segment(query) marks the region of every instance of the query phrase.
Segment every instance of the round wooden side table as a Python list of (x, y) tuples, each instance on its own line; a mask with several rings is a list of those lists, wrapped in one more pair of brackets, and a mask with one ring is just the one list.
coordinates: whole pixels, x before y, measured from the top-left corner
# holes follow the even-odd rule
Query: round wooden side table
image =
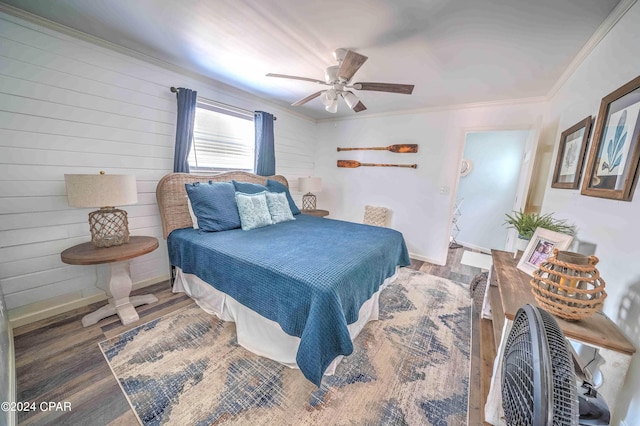
[(75, 265), (87, 265), (110, 264), (108, 282), (97, 281), (97, 287), (105, 291), (109, 298), (109, 303), (96, 311), (86, 315), (81, 319), (84, 327), (95, 324), (102, 319), (117, 313), (124, 325), (138, 320), (139, 316), (134, 307), (157, 302), (158, 298), (154, 295), (129, 296), (132, 288), (132, 283), (130, 273), (130, 259), (152, 252), (160, 245), (155, 237), (137, 236), (131, 236), (129, 243), (106, 248), (94, 246), (91, 242), (84, 243), (68, 248), (61, 253), (61, 258), (64, 263)]

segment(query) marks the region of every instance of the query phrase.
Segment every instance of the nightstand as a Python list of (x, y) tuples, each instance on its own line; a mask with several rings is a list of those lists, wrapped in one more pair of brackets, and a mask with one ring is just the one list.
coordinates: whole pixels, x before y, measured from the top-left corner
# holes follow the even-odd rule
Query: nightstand
[(84, 327), (95, 324), (102, 319), (117, 313), (124, 325), (137, 321), (139, 317), (134, 307), (157, 302), (157, 297), (153, 295), (129, 296), (132, 288), (132, 283), (130, 275), (130, 259), (152, 252), (160, 245), (155, 237), (131, 236), (129, 243), (110, 247), (96, 247), (91, 242), (80, 244), (64, 250), (61, 254), (61, 258), (64, 263), (75, 265), (93, 265), (109, 263), (110, 270), (108, 283), (100, 282), (96, 285), (109, 296), (109, 303), (96, 311), (86, 315), (81, 319)]
[(325, 210), (322, 210), (316, 209), (314, 210), (301, 210), (301, 213), (319, 217), (324, 217), (329, 215), (329, 211)]

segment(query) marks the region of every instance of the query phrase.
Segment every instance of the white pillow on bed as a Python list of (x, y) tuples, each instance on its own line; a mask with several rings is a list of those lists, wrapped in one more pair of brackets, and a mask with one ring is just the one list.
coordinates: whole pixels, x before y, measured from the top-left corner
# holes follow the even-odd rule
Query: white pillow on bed
[(263, 192), (255, 194), (248, 194), (237, 192), (236, 191), (235, 196), (241, 223), (242, 230), (249, 230), (270, 225), (274, 223), (268, 208), (266, 196), (266, 192)]
[(188, 196), (186, 196), (187, 200), (189, 213), (191, 217), (193, 225), (193, 229), (199, 229), (199, 227), (197, 217), (194, 212), (193, 209), (191, 202)]
[(272, 220), (274, 224), (277, 223), (293, 220), (296, 220), (292, 213), (288, 200), (285, 193), (267, 192), (265, 195), (270, 215)]

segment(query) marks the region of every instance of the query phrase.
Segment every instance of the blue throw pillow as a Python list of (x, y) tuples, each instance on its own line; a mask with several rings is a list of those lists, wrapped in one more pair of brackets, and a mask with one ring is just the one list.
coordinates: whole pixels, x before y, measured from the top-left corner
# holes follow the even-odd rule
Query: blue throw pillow
[(292, 220), (296, 220), (295, 219), (292, 213), (287, 199), (284, 193), (270, 192), (266, 192), (265, 194), (268, 207), (273, 223), (278, 223)]
[(240, 218), (242, 230), (249, 230), (262, 227), (273, 224), (273, 222), (269, 211), (265, 194), (267, 191), (255, 194), (248, 194), (239, 192), (235, 192), (235, 196)]
[(190, 201), (194, 213), (197, 218), (197, 224), (199, 228), (205, 231), (221, 231), (239, 228), (241, 227), (241, 223), (235, 198), (235, 188), (233, 184), (229, 182), (212, 182), (206, 183), (196, 182), (192, 184), (185, 184), (186, 191)]
[(299, 209), (296, 205), (291, 196), (289, 189), (283, 184), (275, 180), (267, 179), (266, 183), (266, 187), (269, 192), (285, 193), (289, 204), (290, 209), (293, 215), (296, 215), (301, 213)]
[(256, 184), (252, 183), (240, 182), (233, 180), (233, 184), (236, 192), (239, 192), (247, 194), (254, 194), (267, 191), (269, 190), (264, 185)]

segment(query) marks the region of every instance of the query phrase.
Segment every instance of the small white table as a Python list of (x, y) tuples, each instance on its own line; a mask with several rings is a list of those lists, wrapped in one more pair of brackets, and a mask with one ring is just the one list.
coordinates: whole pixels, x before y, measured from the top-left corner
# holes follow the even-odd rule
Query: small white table
[(84, 316), (82, 322), (84, 327), (95, 324), (102, 319), (117, 314), (124, 325), (137, 321), (139, 316), (134, 307), (157, 302), (157, 297), (153, 295), (129, 296), (132, 288), (132, 283), (130, 275), (130, 259), (149, 253), (158, 248), (159, 244), (157, 239), (153, 237), (137, 236), (131, 236), (129, 243), (106, 248), (96, 247), (90, 242), (77, 245), (67, 249), (60, 254), (64, 263), (75, 265), (95, 265), (108, 263), (110, 267), (108, 279), (103, 282), (98, 281), (98, 287), (105, 291), (109, 298), (109, 303), (98, 310)]

